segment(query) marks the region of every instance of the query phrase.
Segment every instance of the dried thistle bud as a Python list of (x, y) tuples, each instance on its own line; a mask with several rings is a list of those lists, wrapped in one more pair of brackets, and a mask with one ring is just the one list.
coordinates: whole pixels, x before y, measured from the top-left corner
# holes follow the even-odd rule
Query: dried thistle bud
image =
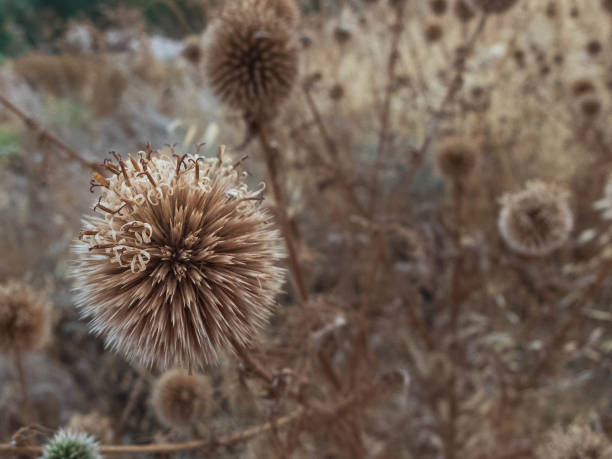
[(218, 352), (248, 343), (270, 315), (283, 281), (283, 270), (275, 266), (282, 256), (282, 243), (268, 213), (259, 206), (261, 190), (250, 192), (238, 167), (222, 162), (222, 148), (218, 159), (189, 155), (172, 158), (158, 153), (140, 152), (138, 161), (130, 155), (127, 162), (113, 152), (116, 162), (108, 161), (104, 165), (111, 173), (108, 188), (100, 187), (101, 195), (94, 209), (101, 215), (85, 217), (80, 239), (74, 246), (76, 261), (73, 270), (77, 285), (77, 305), (85, 316), (92, 319), (92, 331), (105, 337), (108, 346), (122, 353), (128, 360), (162, 368), (179, 367), (198, 368), (216, 359)]
[(67, 428), (75, 432), (82, 432), (92, 436), (104, 444), (111, 444), (114, 440), (114, 434), (111, 419), (102, 415), (96, 411), (94, 411), (87, 414), (76, 414), (72, 415), (67, 426)]
[(538, 458), (545, 459), (612, 459), (612, 446), (608, 438), (604, 434), (593, 432), (588, 426), (579, 424), (572, 424), (565, 433), (562, 429), (551, 432), (545, 445), (538, 449), (537, 454)]
[(185, 42), (181, 54), (181, 56), (189, 62), (194, 65), (199, 65), (202, 60), (203, 54), (203, 50), (201, 41), (201, 37), (198, 35), (194, 35), (185, 39)]
[(182, 370), (170, 370), (162, 375), (155, 383), (152, 396), (152, 403), (156, 414), (161, 422), (167, 426), (182, 428), (192, 426), (203, 420), (210, 405), (212, 391), (208, 379), (201, 375), (191, 375)]
[(472, 172), (476, 165), (478, 153), (477, 147), (468, 139), (460, 137), (452, 137), (445, 140), (438, 149), (435, 156), (437, 168), (447, 179), (454, 181), (462, 180), (468, 177)]
[(426, 41), (430, 43), (434, 43), (438, 41), (442, 38), (443, 34), (443, 28), (439, 23), (435, 22), (430, 22), (432, 23), (427, 24), (425, 29), (425, 33), (424, 33)]
[(556, 186), (539, 181), (529, 181), (523, 190), (512, 194), (507, 194), (501, 198), (502, 209), (499, 215), (498, 224), (502, 236), (508, 245), (517, 252), (525, 255), (538, 256), (546, 255), (565, 244), (573, 227), (573, 216), (568, 203), (568, 192)]
[(441, 16), (444, 15), (447, 9), (448, 5), (447, 0), (430, 0), (430, 7), (433, 14), (437, 16)]
[(34, 291), (32, 287), (24, 282), (16, 280), (10, 280), (0, 286), (0, 353), (27, 352), (39, 349), (46, 344), (50, 335), (51, 321), (51, 309), (48, 300), (42, 295)]
[(585, 78), (581, 78), (574, 81), (571, 86), (571, 91), (574, 96), (578, 97), (588, 93), (591, 93), (595, 91), (595, 87), (591, 80)]
[(217, 98), (231, 108), (241, 111), (249, 118), (273, 117), (281, 103), (288, 98), (297, 80), (298, 68), (298, 50), (291, 33), (284, 22), (278, 18), (275, 12), (260, 5), (265, 2), (255, 2), (247, 0), (241, 0), (229, 5), (220, 15), (209, 30), (209, 40), (206, 50), (206, 75), (210, 86)]
[(466, 23), (470, 21), (475, 17), (475, 12), (472, 6), (465, 0), (456, 0), (454, 7), (454, 13), (457, 18), (460, 22)]
[(95, 439), (85, 433), (75, 432), (69, 429), (63, 429), (58, 431), (48, 443), (43, 448), (43, 454), (41, 459), (102, 459), (99, 450), (99, 446)]
[(504, 14), (518, 2), (518, 0), (475, 0), (475, 4), (486, 14)]

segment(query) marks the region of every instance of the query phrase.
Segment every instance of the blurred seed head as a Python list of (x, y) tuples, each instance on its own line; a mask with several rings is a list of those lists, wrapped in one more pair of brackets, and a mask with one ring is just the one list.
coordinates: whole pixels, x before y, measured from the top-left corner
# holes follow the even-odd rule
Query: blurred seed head
[(502, 236), (508, 245), (517, 252), (525, 255), (538, 256), (546, 255), (560, 247), (567, 241), (573, 227), (573, 215), (568, 203), (568, 192), (558, 187), (539, 181), (529, 181), (523, 190), (503, 196), (501, 200), (502, 208), (499, 215), (498, 224)]
[(447, 0), (430, 0), (430, 7), (433, 14), (437, 16), (441, 16), (445, 14), (446, 10), (447, 10), (448, 4)]
[(475, 17), (475, 12), (473, 8), (470, 3), (465, 0), (456, 0), (454, 6), (454, 13), (458, 20), (462, 22), (466, 23), (470, 21)]
[(200, 35), (195, 35), (187, 38), (181, 53), (182, 57), (186, 59), (189, 62), (194, 65), (199, 65), (202, 60), (203, 54), (201, 39)]
[(580, 109), (583, 115), (588, 118), (592, 118), (596, 116), (600, 113), (602, 105), (600, 100), (593, 96), (586, 96), (581, 100), (580, 105)]
[(280, 19), (275, 11), (264, 6), (269, 2), (244, 0), (237, 0), (224, 9), (209, 30), (209, 40), (205, 52), (206, 76), (211, 89), (219, 100), (234, 109), (242, 111), (248, 118), (266, 118), (274, 116), (280, 104), (289, 97), (297, 79), (298, 71), (298, 52), (295, 40), (285, 21)]
[(443, 34), (443, 28), (439, 23), (435, 22), (430, 22), (432, 23), (427, 24), (425, 28), (425, 37), (426, 41), (430, 43), (434, 43), (438, 41), (442, 38)]
[(549, 434), (547, 443), (538, 449), (537, 456), (542, 459), (612, 459), (612, 446), (606, 436), (600, 433), (593, 432), (588, 426), (580, 424), (573, 424), (565, 431), (558, 429)]
[(466, 179), (473, 171), (477, 162), (478, 150), (474, 143), (468, 139), (461, 137), (452, 137), (445, 140), (438, 149), (435, 156), (437, 168), (441, 172), (443, 176), (452, 181), (457, 181)]
[(102, 457), (99, 453), (99, 446), (93, 437), (81, 432), (75, 432), (69, 429), (60, 429), (43, 448), (43, 454), (41, 459), (101, 459)]
[(343, 98), (344, 94), (344, 89), (342, 85), (338, 83), (332, 86), (329, 91), (329, 98), (335, 101), (338, 101)]
[(553, 19), (557, 17), (557, 4), (552, 1), (547, 4), (545, 11), (546, 16), (550, 19)]
[(605, 12), (612, 14), (612, 0), (601, 0), (601, 5)]
[(591, 80), (585, 78), (581, 78), (574, 81), (571, 86), (571, 92), (575, 97), (582, 96), (585, 94), (595, 92), (595, 87)]
[(250, 192), (244, 182), (245, 175), (221, 159), (187, 155), (175, 159), (161, 154), (140, 152), (138, 161), (130, 155), (126, 162), (115, 154), (115, 162), (104, 163), (112, 175), (107, 178), (95, 173), (93, 185), (102, 189), (96, 208), (100, 216), (86, 216), (80, 240), (73, 245), (76, 260), (73, 272), (77, 286), (77, 303), (85, 317), (91, 318), (92, 331), (105, 337), (108, 346), (122, 353), (127, 359), (147, 366), (199, 368), (217, 358), (218, 352), (231, 349), (233, 344), (246, 345), (263, 325), (271, 313), (283, 281), (283, 270), (275, 266), (283, 255), (281, 241), (268, 213), (259, 206), (260, 191)]
[(112, 444), (114, 440), (114, 434), (111, 419), (95, 411), (86, 414), (76, 414), (72, 415), (68, 423), (67, 428), (74, 432), (82, 432), (92, 436), (103, 444)]
[(602, 50), (602, 45), (600, 41), (595, 39), (589, 41), (586, 46), (586, 52), (592, 57), (594, 57), (600, 54)]
[(516, 4), (518, 3), (518, 0), (475, 0), (475, 4), (484, 12), (488, 14), (503, 14), (505, 13)]
[(343, 45), (347, 43), (351, 39), (352, 35), (352, 31), (348, 26), (343, 24), (339, 24), (334, 28), (333, 35), (335, 40), (338, 44)]
[(164, 373), (155, 383), (152, 396), (152, 403), (156, 414), (161, 422), (169, 427), (183, 428), (193, 426), (198, 422), (203, 420), (211, 403), (212, 391), (208, 379), (201, 375), (191, 375), (185, 371), (175, 369)]
[(0, 353), (27, 352), (39, 349), (46, 344), (50, 335), (51, 321), (51, 309), (47, 298), (33, 289), (29, 284), (18, 280), (10, 280), (0, 286)]

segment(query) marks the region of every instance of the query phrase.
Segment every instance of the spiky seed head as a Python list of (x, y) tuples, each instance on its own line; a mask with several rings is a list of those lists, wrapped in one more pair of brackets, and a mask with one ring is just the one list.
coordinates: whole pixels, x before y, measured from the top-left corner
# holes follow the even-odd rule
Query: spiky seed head
[(458, 181), (467, 178), (472, 172), (476, 165), (478, 154), (478, 149), (471, 140), (461, 137), (451, 137), (446, 139), (438, 149), (435, 156), (437, 169), (447, 178), (452, 181)]
[(574, 81), (571, 86), (571, 90), (573, 95), (577, 97), (582, 96), (585, 94), (595, 92), (595, 87), (591, 80), (586, 78), (581, 78)]
[(485, 13), (490, 14), (504, 14), (518, 2), (518, 0), (475, 0), (475, 4)]
[(601, 5), (605, 12), (612, 14), (612, 0), (601, 0)]
[(461, 22), (466, 23), (472, 20), (475, 16), (475, 12), (472, 6), (465, 0), (456, 0), (454, 6), (454, 13), (457, 18)]
[(560, 429), (552, 431), (548, 436), (547, 442), (537, 451), (538, 458), (543, 459), (612, 459), (612, 446), (609, 440), (605, 435), (595, 432), (585, 424), (573, 424), (565, 431)]
[(593, 96), (589, 96), (582, 99), (580, 103), (580, 108), (584, 116), (588, 118), (593, 118), (598, 115), (601, 110), (601, 104), (600, 100)]
[(12, 279), (0, 285), (0, 353), (27, 352), (39, 349), (46, 344), (50, 335), (51, 321), (51, 310), (49, 302), (45, 296), (37, 292), (27, 283)]
[(447, 9), (448, 5), (447, 0), (430, 0), (430, 7), (433, 14), (437, 16), (441, 16), (444, 15)]
[(193, 35), (185, 39), (184, 45), (181, 54), (187, 61), (194, 65), (199, 65), (202, 60), (203, 52), (201, 38), (199, 35)]
[(147, 366), (199, 368), (216, 359), (218, 352), (248, 343), (270, 315), (283, 282), (283, 270), (276, 265), (282, 256), (282, 243), (268, 213), (259, 206), (261, 191), (249, 191), (238, 166), (224, 163), (221, 148), (218, 159), (188, 155), (173, 158), (159, 153), (139, 152), (137, 161), (131, 154), (126, 162), (114, 152), (115, 160), (104, 163), (111, 174), (107, 178), (95, 173), (93, 186), (100, 185), (101, 193), (95, 208), (99, 215), (85, 217), (80, 239), (74, 246), (76, 261), (73, 269), (77, 290), (77, 305), (85, 316), (91, 318), (92, 331), (105, 337), (108, 346), (122, 353), (127, 359)]
[(174, 369), (163, 374), (155, 383), (152, 396), (152, 402), (156, 415), (162, 423), (169, 427), (183, 428), (192, 426), (204, 418), (211, 403), (212, 390), (206, 376), (190, 374), (183, 370)]
[(101, 459), (102, 457), (99, 452), (99, 446), (93, 437), (81, 432), (75, 432), (69, 429), (60, 429), (43, 448), (43, 452), (42, 459)]
[(499, 215), (498, 224), (501, 235), (510, 248), (523, 255), (544, 256), (559, 248), (567, 241), (573, 227), (573, 215), (568, 202), (568, 192), (556, 186), (539, 181), (529, 181), (523, 190), (503, 196), (501, 200), (502, 207)]
[(232, 3), (223, 11), (210, 28), (207, 46), (205, 50), (206, 62), (206, 76), (210, 86), (217, 98), (231, 108), (243, 112), (246, 117), (252, 119), (269, 118), (274, 116), (280, 104), (290, 96), (298, 76), (298, 50), (290, 30), (272, 9), (262, 7), (263, 2), (256, 2), (249, 0), (239, 0)]
[(594, 57), (598, 55), (599, 55), (602, 50), (602, 45), (600, 41), (595, 39), (593, 39), (588, 42), (586, 46), (586, 51), (590, 56)]
[(430, 22), (432, 23), (427, 24), (425, 30), (425, 37), (426, 41), (430, 43), (434, 43), (438, 41), (442, 38), (443, 34), (443, 28), (439, 23), (435, 22)]
[(114, 434), (111, 419), (103, 415), (96, 411), (91, 412), (86, 414), (76, 414), (72, 415), (68, 423), (67, 428), (74, 432), (83, 432), (92, 436), (104, 444), (111, 444), (114, 440)]

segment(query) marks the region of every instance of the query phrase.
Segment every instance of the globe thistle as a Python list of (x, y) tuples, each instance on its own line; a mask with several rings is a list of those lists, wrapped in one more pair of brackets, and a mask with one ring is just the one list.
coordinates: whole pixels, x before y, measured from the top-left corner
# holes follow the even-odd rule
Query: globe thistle
[(0, 353), (27, 352), (39, 349), (46, 344), (50, 334), (51, 320), (51, 312), (50, 305), (45, 297), (34, 291), (32, 287), (22, 281), (10, 280), (0, 286)]
[(199, 35), (193, 35), (186, 39), (181, 53), (182, 57), (192, 64), (197, 66), (201, 62), (203, 55), (203, 51), (202, 47), (201, 38)]
[(513, 250), (524, 255), (541, 256), (546, 255), (560, 247), (566, 242), (573, 227), (573, 216), (568, 203), (568, 193), (564, 190), (552, 185), (539, 181), (529, 181), (523, 190), (503, 196), (501, 200), (502, 208), (499, 216), (498, 223), (501, 234), (505, 241)]
[(612, 459), (612, 446), (606, 436), (600, 433), (593, 432), (588, 426), (579, 424), (574, 424), (565, 432), (561, 429), (552, 432), (549, 436), (547, 443), (538, 450), (538, 457), (542, 459)]
[(112, 424), (110, 418), (102, 415), (96, 411), (94, 411), (87, 414), (76, 414), (72, 415), (68, 423), (67, 428), (74, 432), (83, 432), (94, 437), (104, 444), (111, 444), (114, 440), (114, 434)]
[(587, 93), (595, 92), (595, 87), (591, 80), (585, 78), (581, 78), (574, 81), (571, 86), (571, 90), (573, 95), (577, 97), (581, 96)]
[(190, 155), (173, 158), (154, 152), (140, 152), (138, 161), (129, 154), (127, 162), (113, 151), (114, 161), (104, 161), (111, 177), (95, 173), (92, 187), (98, 186), (102, 191), (94, 210), (101, 215), (86, 217), (80, 239), (73, 248), (77, 258), (73, 271), (77, 285), (77, 305), (85, 316), (91, 318), (92, 331), (105, 337), (107, 346), (119, 351), (129, 360), (148, 366), (198, 368), (216, 359), (218, 352), (236, 345), (246, 345), (270, 315), (283, 281), (283, 270), (275, 265), (283, 255), (281, 237), (273, 227), (269, 214), (259, 206), (261, 190), (250, 192), (236, 166), (224, 163), (221, 148), (217, 159)]
[(447, 0), (430, 0), (430, 7), (433, 14), (437, 16), (441, 16), (444, 15), (448, 7)]
[(594, 97), (584, 97), (580, 102), (580, 109), (584, 116), (588, 118), (592, 118), (598, 115), (601, 110), (601, 101)]
[(99, 453), (99, 446), (93, 437), (81, 432), (74, 432), (69, 429), (60, 429), (53, 437), (43, 448), (43, 452), (42, 459), (101, 459), (102, 456)]
[(486, 14), (503, 14), (506, 12), (518, 2), (518, 0), (475, 0), (475, 4)]
[(453, 181), (463, 180), (469, 176), (474, 169), (476, 165), (478, 153), (476, 146), (470, 140), (460, 137), (452, 137), (445, 140), (436, 152), (435, 156), (437, 168), (445, 177)]
[(184, 371), (175, 369), (164, 373), (155, 383), (152, 398), (152, 403), (159, 420), (168, 427), (189, 427), (202, 420), (210, 404), (212, 392), (208, 379), (201, 375), (191, 375)]
[(432, 23), (427, 24), (425, 28), (425, 37), (426, 41), (430, 43), (434, 43), (438, 41), (442, 38), (443, 34), (443, 29), (440, 24), (435, 22), (430, 22)]
[(600, 54), (602, 50), (602, 45), (600, 41), (595, 39), (594, 39), (592, 40), (591, 40), (587, 43), (585, 48), (587, 53), (588, 54), (593, 57), (594, 57)]
[(470, 21), (475, 17), (475, 12), (472, 6), (465, 0), (456, 0), (454, 7), (454, 13), (457, 18), (460, 22), (466, 23)]
[(298, 53), (296, 44), (289, 29), (273, 10), (262, 6), (265, 2), (257, 2), (246, 0), (241, 0), (231, 4), (224, 10), (211, 28), (206, 53), (206, 76), (212, 90), (218, 99), (230, 107), (244, 113), (247, 118), (254, 119), (272, 117), (280, 104), (288, 98), (297, 79), (298, 71)]

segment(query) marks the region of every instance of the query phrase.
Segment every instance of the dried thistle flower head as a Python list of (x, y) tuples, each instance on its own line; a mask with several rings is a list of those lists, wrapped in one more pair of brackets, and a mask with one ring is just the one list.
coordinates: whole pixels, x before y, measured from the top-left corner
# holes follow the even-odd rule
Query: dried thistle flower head
[(201, 375), (191, 375), (185, 371), (175, 369), (164, 373), (155, 383), (152, 396), (152, 403), (159, 420), (169, 427), (190, 427), (203, 419), (210, 405), (212, 391), (208, 379)]
[(571, 86), (571, 91), (574, 96), (581, 96), (587, 93), (595, 92), (595, 87), (591, 80), (585, 78), (581, 78), (574, 81)]
[(432, 23), (427, 24), (425, 30), (425, 37), (426, 41), (430, 43), (434, 43), (438, 41), (442, 38), (443, 34), (443, 28), (439, 23), (435, 22), (430, 22)]
[(66, 427), (74, 432), (82, 432), (92, 436), (104, 444), (111, 444), (114, 440), (114, 434), (112, 424), (110, 418), (104, 416), (96, 411), (93, 411), (87, 414), (76, 414), (72, 415)]
[(211, 27), (206, 53), (206, 75), (210, 86), (217, 98), (231, 108), (242, 111), (247, 118), (273, 117), (280, 104), (288, 98), (297, 80), (298, 68), (298, 50), (290, 30), (271, 8), (262, 7), (263, 2), (255, 2), (248, 0), (240, 0), (229, 5), (220, 15)]
[(0, 286), (0, 353), (27, 352), (39, 349), (45, 345), (50, 335), (51, 321), (51, 309), (48, 300), (42, 295), (34, 291), (32, 287), (24, 282), (16, 280), (10, 280)]
[(476, 165), (478, 154), (478, 149), (471, 140), (461, 137), (452, 137), (445, 140), (436, 152), (435, 158), (438, 170), (447, 178), (453, 181), (463, 180), (471, 174)]
[(43, 454), (41, 459), (101, 459), (102, 456), (99, 453), (99, 446), (95, 439), (85, 433), (75, 432), (69, 429), (60, 429), (53, 437), (43, 448)]
[(430, 7), (433, 14), (437, 16), (441, 16), (444, 15), (447, 9), (448, 5), (447, 0), (430, 0)]
[(475, 0), (475, 4), (485, 13), (490, 14), (503, 14), (506, 12), (518, 2), (518, 0)]
[(587, 53), (591, 56), (594, 57), (600, 54), (602, 50), (602, 45), (600, 41), (595, 39), (594, 40), (590, 40), (587, 44), (585, 48)]
[(562, 429), (553, 431), (549, 436), (547, 443), (538, 450), (538, 457), (542, 459), (612, 459), (612, 445), (606, 436), (600, 433), (593, 432), (588, 426), (581, 424), (572, 424), (565, 433)]
[(115, 162), (107, 160), (105, 166), (111, 174), (108, 178), (96, 173), (91, 184), (103, 190), (94, 209), (101, 215), (86, 217), (80, 240), (75, 243), (74, 250), (77, 258), (74, 270), (78, 290), (77, 303), (85, 316), (91, 318), (93, 331), (104, 336), (108, 346), (119, 351), (130, 360), (149, 366), (198, 368), (217, 358), (217, 352), (249, 342), (271, 313), (283, 280), (283, 270), (275, 266), (282, 255), (282, 244), (268, 214), (259, 205), (261, 191), (249, 191), (237, 166), (224, 163), (221, 148), (217, 159), (185, 154), (174, 158), (160, 154), (140, 152), (138, 161), (129, 154), (127, 162), (113, 152)]
[(475, 12), (472, 6), (465, 0), (456, 0), (454, 7), (454, 13), (457, 18), (461, 22), (466, 23), (475, 17)]
[(181, 54), (187, 61), (194, 65), (198, 65), (201, 61), (203, 56), (203, 50), (201, 41), (201, 37), (198, 35), (194, 35), (186, 38), (184, 44)]
[(600, 100), (595, 97), (586, 97), (581, 100), (580, 104), (580, 108), (584, 116), (588, 118), (592, 118), (598, 115), (601, 110), (601, 104)]
[(524, 255), (541, 256), (548, 254), (565, 244), (573, 227), (573, 215), (568, 203), (568, 192), (558, 187), (539, 181), (529, 181), (523, 190), (503, 196), (501, 200), (502, 207), (498, 221), (500, 232), (507, 244), (514, 250)]

